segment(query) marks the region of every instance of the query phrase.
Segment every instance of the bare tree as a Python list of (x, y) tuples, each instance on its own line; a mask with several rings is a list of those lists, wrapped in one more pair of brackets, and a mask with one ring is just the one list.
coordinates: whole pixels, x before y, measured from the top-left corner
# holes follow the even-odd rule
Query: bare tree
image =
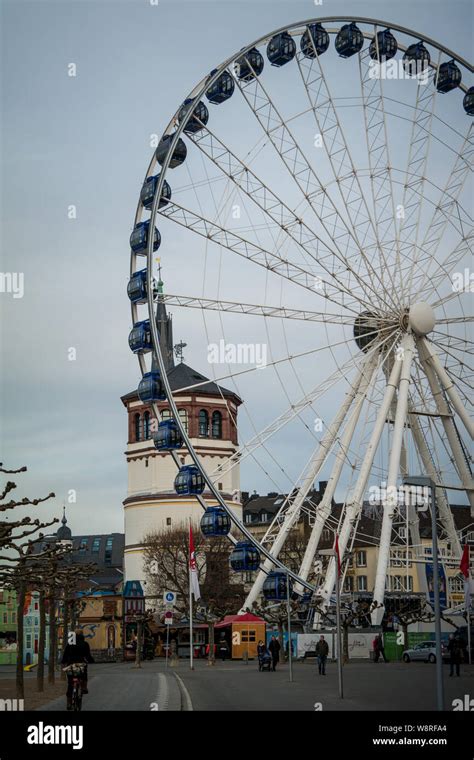
[[(197, 619), (208, 624), (209, 632), (209, 662), (214, 663), (214, 626), (216, 622), (230, 612), (236, 612), (241, 606), (244, 596), (244, 587), (230, 579), (229, 558), (232, 546), (226, 537), (207, 538), (202, 535), (198, 526), (193, 526), (196, 559), (201, 596)], [(179, 618), (188, 617), (189, 581), (189, 528), (184, 524), (170, 531), (149, 534), (145, 538), (145, 572), (151, 593), (145, 594), (149, 598), (156, 598), (159, 602), (166, 590), (176, 591), (177, 601), (174, 612)]]

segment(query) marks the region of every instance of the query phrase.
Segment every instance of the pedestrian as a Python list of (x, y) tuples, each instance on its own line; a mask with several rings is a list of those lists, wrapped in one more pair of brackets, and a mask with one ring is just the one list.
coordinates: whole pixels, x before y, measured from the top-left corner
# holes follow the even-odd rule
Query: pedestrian
[(263, 641), (264, 640), (259, 640), (257, 647), (257, 652), (259, 659), (263, 656), (266, 650), (266, 647)]
[(273, 634), (268, 648), (270, 652), (272, 659), (272, 670), (275, 671), (278, 663), (280, 655), (279, 655), (281, 647), (279, 642)]
[(385, 655), (383, 637), (380, 632), (375, 638), (373, 642), (373, 647), (375, 656), (374, 657), (374, 662), (378, 663), (380, 655), (382, 655), (383, 660), (386, 664), (388, 661)]
[(453, 635), (455, 634), (450, 634), (449, 638), (448, 647), (447, 647), (449, 654), (450, 671), (449, 675), (452, 676), (454, 675), (454, 668), (456, 668), (456, 676), (460, 676), (460, 664), (462, 656), (462, 650), (460, 645), (460, 641)]
[(225, 634), (223, 632), (219, 641), (218, 646), (219, 655), (222, 661), (223, 662), (224, 662), (229, 652), (229, 646), (225, 638)]
[(318, 659), (319, 675), (326, 675), (326, 664), (327, 658), (329, 654), (329, 646), (322, 634), (316, 646), (316, 654)]

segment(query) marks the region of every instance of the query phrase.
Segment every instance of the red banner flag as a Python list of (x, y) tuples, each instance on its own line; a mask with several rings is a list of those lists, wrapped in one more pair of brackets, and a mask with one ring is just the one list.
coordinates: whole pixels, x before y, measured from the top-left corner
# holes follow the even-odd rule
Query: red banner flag
[(335, 539), (335, 543), (334, 548), (337, 556), (337, 560), (338, 578), (341, 576), (341, 564), (338, 539), (338, 534), (336, 534)]
[(460, 569), (462, 573), (465, 578), (469, 578), (469, 548), (467, 544), (464, 547), (462, 556), (460, 564)]

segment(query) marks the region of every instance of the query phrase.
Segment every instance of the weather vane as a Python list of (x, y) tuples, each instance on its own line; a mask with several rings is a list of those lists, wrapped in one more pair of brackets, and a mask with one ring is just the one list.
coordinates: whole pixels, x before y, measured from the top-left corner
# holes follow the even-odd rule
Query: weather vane
[(183, 349), (188, 345), (182, 341), (177, 344), (174, 345), (174, 348), (175, 356), (180, 359), (180, 360), (182, 364), (184, 360), (183, 353)]

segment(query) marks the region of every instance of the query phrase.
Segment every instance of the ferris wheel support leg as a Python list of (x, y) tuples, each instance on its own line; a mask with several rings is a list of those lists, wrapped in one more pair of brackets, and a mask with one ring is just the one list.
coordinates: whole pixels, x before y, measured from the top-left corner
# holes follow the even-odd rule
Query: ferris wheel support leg
[(432, 394), (445, 431), (454, 460), (456, 468), (463, 487), (466, 491), (470, 504), (471, 510), (471, 514), (474, 514), (474, 500), (473, 481), (458, 435), (457, 431), (454, 425), (449, 406), (443, 394), (437, 377), (431, 365), (425, 352), (425, 347), (423, 343), (418, 343), (420, 358), (423, 368), (429, 383)]
[(439, 358), (430, 342), (423, 337), (418, 341), (423, 348), (426, 363), (430, 365), (434, 370), (441, 385), (446, 392), (455, 410), (459, 416), (466, 430), (469, 434), (471, 438), (474, 438), (474, 426), (465, 407), (460, 398), (453, 383), (448, 374), (442, 365)]
[[(338, 435), (340, 429), (357, 393), (360, 386), (368, 372), (368, 367), (372, 362), (372, 357), (365, 361), (362, 367), (357, 374), (353, 384), (336, 416), (323, 437), (311, 460), (309, 461), (301, 478), (301, 484), (294, 500), (287, 510), (283, 523), (271, 547), (271, 553), (273, 557), (277, 557), (286, 540), (293, 525), (298, 518), (301, 507)], [(251, 609), (261, 593), (266, 576), (274, 566), (271, 560), (266, 559), (262, 566), (246, 599), (241, 611)]]
[[(417, 417), (409, 411), (409, 417), (411, 430), (414, 442), (420, 456), (425, 471), (434, 483), (439, 483), (441, 479), (438, 471), (434, 463)], [(456, 530), (453, 516), (443, 488), (436, 487), (436, 497), (438, 513), (444, 528), (449, 538), (453, 553), (460, 558), (461, 554), (461, 545)]]
[(389, 560), (392, 526), (394, 514), (398, 501), (397, 481), (400, 469), (400, 462), (408, 405), (408, 394), (411, 366), (415, 350), (414, 340), (411, 334), (406, 334), (401, 343), (403, 358), (395, 360), (402, 362), (391, 451), (390, 452), (387, 482), (387, 497), (384, 507), (373, 600), (374, 608), (371, 615), (373, 625), (380, 625), (384, 611), (383, 605), (385, 592), (386, 576)]
[[(339, 551), (342, 558), (346, 549), (354, 526), (360, 516), (365, 492), (375, 456), (386, 421), (387, 417), (395, 396), (395, 391), (399, 383), (402, 365), (400, 361), (395, 361), (388, 379), (384, 395), (361, 467), (358, 479), (352, 497), (349, 501), (339, 537)], [(336, 575), (335, 560), (331, 557), (324, 583), (321, 589), (321, 595), (323, 599), (322, 606), (327, 607), (334, 588)], [(299, 577), (304, 577), (300, 570)]]
[[(300, 569), (299, 578), (307, 579), (311, 569), (324, 525), (331, 513), (332, 500), (346, 459), (348, 450), (358, 421), (368, 388), (377, 368), (378, 359), (376, 355), (373, 360), (367, 367), (367, 372), (360, 385), (357, 394), (354, 408), (343, 433), (323, 498), (317, 508), (315, 521), (304, 554)], [(297, 583), (294, 590), (298, 593), (302, 593), (303, 589)]]

